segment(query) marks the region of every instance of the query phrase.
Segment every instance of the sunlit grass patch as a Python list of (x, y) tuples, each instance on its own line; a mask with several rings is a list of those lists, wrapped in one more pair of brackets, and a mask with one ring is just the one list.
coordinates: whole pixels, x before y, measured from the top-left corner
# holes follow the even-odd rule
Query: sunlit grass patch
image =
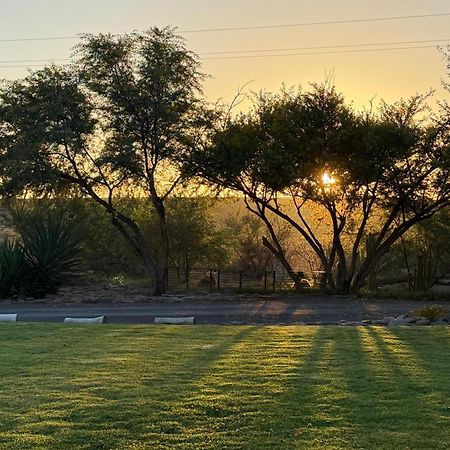
[(442, 327), (377, 328), (309, 327), (127, 326), (105, 325), (100, 327), (48, 325), (3, 324), (0, 328), (0, 448), (23, 449), (47, 448), (68, 449), (150, 448), (155, 449), (382, 449), (447, 449), (450, 443), (450, 329)]

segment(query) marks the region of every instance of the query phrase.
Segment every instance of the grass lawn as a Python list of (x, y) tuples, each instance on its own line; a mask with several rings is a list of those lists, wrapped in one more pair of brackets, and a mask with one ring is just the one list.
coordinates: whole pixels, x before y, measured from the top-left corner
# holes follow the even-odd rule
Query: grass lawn
[(58, 449), (256, 449), (450, 449), (450, 328), (438, 327), (373, 328), (321, 327), (126, 326), (106, 325), (99, 326), (24, 324), (0, 324), (0, 448), (15, 449), (53, 448)]

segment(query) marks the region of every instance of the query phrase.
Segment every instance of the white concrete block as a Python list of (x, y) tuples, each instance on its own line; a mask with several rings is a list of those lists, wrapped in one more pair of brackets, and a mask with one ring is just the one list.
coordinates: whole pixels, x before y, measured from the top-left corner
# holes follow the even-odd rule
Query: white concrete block
[(193, 325), (195, 322), (195, 317), (157, 317), (153, 320), (155, 324), (182, 324)]
[(68, 317), (64, 319), (64, 323), (86, 324), (100, 324), (104, 323), (104, 316), (98, 316), (100, 317), (88, 318), (72, 318)]
[(16, 322), (17, 320), (17, 314), (0, 314), (0, 322)]

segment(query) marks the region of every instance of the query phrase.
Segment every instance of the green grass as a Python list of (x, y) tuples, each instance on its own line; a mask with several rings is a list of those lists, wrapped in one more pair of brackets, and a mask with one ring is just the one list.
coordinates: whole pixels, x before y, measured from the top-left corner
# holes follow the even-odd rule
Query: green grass
[(127, 326), (105, 325), (101, 326), (2, 324), (0, 328), (0, 448), (13, 449), (212, 449), (217, 450), (228, 449), (448, 449), (450, 444), (450, 329), (442, 327), (373, 328), (315, 327)]

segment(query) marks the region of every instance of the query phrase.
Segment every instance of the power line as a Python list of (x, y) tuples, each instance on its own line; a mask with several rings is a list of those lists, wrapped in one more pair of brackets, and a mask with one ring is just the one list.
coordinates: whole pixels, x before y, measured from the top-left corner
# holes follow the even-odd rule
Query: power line
[[(413, 15), (393, 16), (370, 18), (365, 18), (327, 21), (306, 22), (282, 24), (267, 25), (249, 26), (233, 27), (213, 28), (195, 29), (179, 30), (178, 33), (182, 34), (193, 33), (218, 32), (248, 30), (268, 29), (313, 26), (321, 26), (341, 24), (360, 23), (387, 21), (403, 20), (407, 20), (423, 18), (441, 17), (450, 16), (450, 12), (446, 12), (442, 13), (422, 14)], [(36, 41), (59, 40), (69, 40), (78, 39), (80, 35), (74, 35), (70, 36), (39, 37), (17, 38), (8, 38), (0, 39), (0, 42), (19, 42)]]
[[(428, 45), (426, 46), (418, 46), (396, 47), (390, 47), (366, 49), (360, 49), (328, 51), (312, 52), (292, 53), (253, 55), (220, 56), (216, 57), (210, 57), (202, 58), (202, 60), (219, 60), (240, 59), (263, 58), (278, 57), (301, 56), (308, 56), (332, 54), (360, 53), (371, 52), (387, 51), (406, 50), (423, 49), (438, 48), (433, 45)], [(31, 64), (29, 65), (0, 65), (0, 68), (21, 68), (42, 67), (46, 64)]]
[[(295, 51), (312, 50), (335, 49), (359, 47), (375, 46), (398, 45), (438, 42), (450, 42), (450, 38), (445, 39), (434, 39), (424, 40), (402, 41), (396, 41), (373, 43), (342, 44), (338, 45), (324, 46), (300, 47), (283, 48), (263, 49), (238, 50), (228, 51), (200, 52), (197, 54), (202, 55), (220, 55), (254, 53), (276, 52)], [(25, 63), (56, 62), (70, 61), (70, 58), (49, 58), (47, 59), (34, 59), (12, 60), (0, 60), (0, 64)], [(414, 48), (433, 48), (436, 46), (421, 46), (419, 47), (411, 47)], [(409, 47), (397, 48), (400, 49), (409, 49)], [(262, 57), (271, 55), (255, 55)], [(307, 54), (315, 54), (317, 53), (308, 52)], [(382, 48), (373, 50), (384, 50)], [(324, 52), (319, 52), (318, 54), (326, 53)], [(211, 58), (202, 58), (205, 59), (213, 59)], [(278, 55), (283, 57), (283, 54)], [(1, 67), (9, 67), (7, 66), (0, 66)]]
[(17, 63), (26, 63), (31, 62), (29, 63), (44, 62), (54, 62), (58, 61), (59, 62), (68, 61), (71, 59), (67, 58), (59, 58), (57, 59), (49, 58), (47, 59), (33, 59), (13, 60), (2, 60), (1, 59), (0, 64)]
[(297, 56), (320, 55), (333, 54), (356, 53), (384, 51), (407, 50), (420, 49), (424, 49), (435, 48), (437, 46), (429, 45), (427, 46), (420, 46), (398, 47), (389, 47), (369, 49), (338, 50), (334, 51), (313, 52), (297, 53), (274, 54), (254, 55), (222, 56), (224, 57), (213, 57), (201, 58), (204, 60), (215, 60), (238, 59), (261, 58), (270, 57)]
[(414, 15), (396, 16), (372, 18), (353, 19), (328, 21), (308, 22), (285, 24), (268, 25), (252, 26), (232, 27), (216, 28), (202, 29), (182, 30), (178, 32), (182, 34), (187, 33), (218, 32), (225, 31), (253, 30), (292, 27), (298, 27), (341, 24), (358, 23), (386, 21), (401, 20), (449, 16), (450, 12), (440, 13)]
[(201, 52), (197, 53), (200, 55), (233, 54), (250, 53), (267, 52), (290, 51), (309, 50), (332, 49), (342, 48), (359, 47), (373, 46), (396, 45), (415, 44), (437, 42), (450, 42), (450, 37), (445, 39), (414, 40), (412, 41), (393, 41), (389, 42), (369, 43), (345, 44), (325, 46), (299, 47), (284, 48), (262, 49), (241, 50), (227, 51)]
[(43, 37), (21, 38), (10, 38), (0, 39), (0, 42), (19, 42), (34, 41), (38, 41), (59, 40), (69, 40), (78, 39), (79, 37), (78, 35), (75, 35), (71, 36), (65, 36), (47, 37)]

